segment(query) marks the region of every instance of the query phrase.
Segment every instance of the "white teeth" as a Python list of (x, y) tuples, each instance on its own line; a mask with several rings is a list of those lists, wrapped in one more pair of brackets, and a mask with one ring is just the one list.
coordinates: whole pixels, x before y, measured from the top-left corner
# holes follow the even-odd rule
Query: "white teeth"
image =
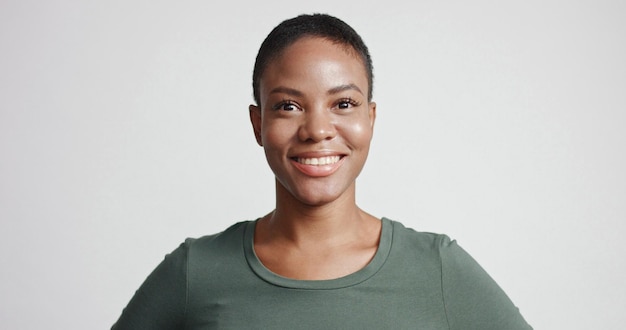
[(297, 158), (297, 162), (302, 164), (309, 165), (325, 165), (337, 163), (340, 160), (340, 156), (326, 156), (328, 157), (312, 158)]

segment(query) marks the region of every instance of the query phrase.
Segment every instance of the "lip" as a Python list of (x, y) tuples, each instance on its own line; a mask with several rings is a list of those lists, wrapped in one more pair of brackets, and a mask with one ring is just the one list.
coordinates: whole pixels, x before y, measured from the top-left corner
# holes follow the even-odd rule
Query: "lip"
[[(337, 152), (325, 151), (323, 152), (309, 152), (299, 153), (289, 158), (292, 165), (302, 173), (311, 177), (322, 177), (329, 176), (336, 172), (342, 165), (346, 155)], [(333, 157), (339, 157), (338, 161), (335, 162), (325, 163), (333, 160)], [(302, 162), (303, 158), (310, 160), (309, 165)]]

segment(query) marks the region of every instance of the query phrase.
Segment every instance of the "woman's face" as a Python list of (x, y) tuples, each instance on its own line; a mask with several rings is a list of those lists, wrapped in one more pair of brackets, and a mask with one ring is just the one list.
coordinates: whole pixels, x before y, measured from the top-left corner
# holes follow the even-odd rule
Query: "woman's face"
[(352, 198), (354, 194), (354, 183), (366, 160), (372, 136), (375, 117), (375, 103), (367, 102), (368, 82), (364, 65), (356, 53), (342, 45), (318, 37), (304, 37), (285, 49), (282, 55), (270, 62), (260, 80), (260, 105), (250, 107), (250, 114), (257, 142), (264, 147), (267, 160), (279, 184), (277, 189), (284, 189), (301, 202), (308, 205), (322, 205), (341, 198)]

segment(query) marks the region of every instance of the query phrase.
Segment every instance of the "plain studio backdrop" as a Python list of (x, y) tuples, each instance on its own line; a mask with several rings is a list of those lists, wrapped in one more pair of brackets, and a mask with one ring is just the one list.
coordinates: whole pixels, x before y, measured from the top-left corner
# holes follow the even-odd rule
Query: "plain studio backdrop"
[(626, 226), (626, 4), (622, 1), (374, 1), (321, 1), (304, 5), (281, 1), (212, 3), (208, 1), (46, 1), (2, 0), (0, 10), (0, 329), (109, 329), (152, 268), (185, 239), (218, 232), (235, 222), (259, 217), (274, 208), (273, 176), (252, 136), (247, 107), (252, 102), (251, 72), (258, 47), (269, 31), (282, 20), (303, 13), (324, 12), (343, 18), (361, 34), (372, 52), (375, 72), (374, 97), (379, 107), (371, 155), (357, 183), (358, 204), (375, 215), (393, 218), (416, 230), (445, 233), (458, 241), (497, 281), (536, 329), (616, 329), (626, 327), (626, 260), (623, 242)]

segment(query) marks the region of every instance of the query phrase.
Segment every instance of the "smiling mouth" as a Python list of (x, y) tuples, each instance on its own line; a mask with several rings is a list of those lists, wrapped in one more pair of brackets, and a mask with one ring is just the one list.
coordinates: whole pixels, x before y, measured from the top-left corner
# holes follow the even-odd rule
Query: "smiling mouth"
[(318, 166), (329, 165), (334, 164), (340, 161), (341, 157), (342, 156), (336, 155), (334, 156), (329, 156), (313, 158), (309, 158), (297, 157), (293, 158), (295, 161), (301, 164), (308, 165)]

